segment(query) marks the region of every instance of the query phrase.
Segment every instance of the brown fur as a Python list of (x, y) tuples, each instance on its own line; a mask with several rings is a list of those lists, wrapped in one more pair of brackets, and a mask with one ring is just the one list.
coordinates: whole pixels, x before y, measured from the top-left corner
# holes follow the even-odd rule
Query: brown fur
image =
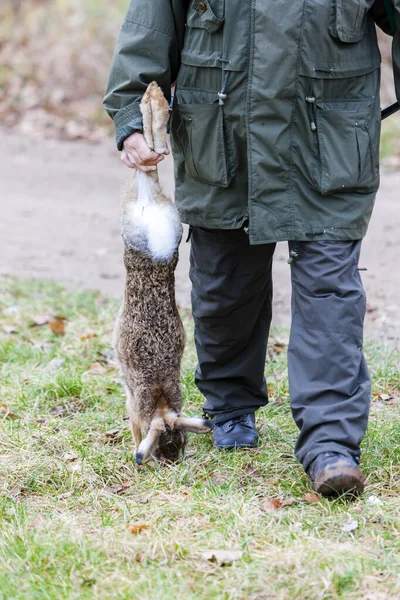
[[(199, 433), (209, 433), (210, 427), (205, 419), (193, 419), (182, 417), (182, 394), (180, 380), (180, 368), (184, 345), (184, 331), (175, 300), (175, 270), (178, 259), (177, 248), (170, 261), (155, 261), (147, 251), (135, 249), (132, 243), (132, 228), (129, 218), (129, 206), (137, 200), (137, 177), (128, 188), (123, 204), (122, 221), (122, 233), (125, 243), (124, 259), (126, 270), (126, 283), (124, 297), (115, 328), (114, 347), (125, 380), (128, 411), (133, 434), (136, 444), (136, 460), (140, 465), (152, 456), (169, 460), (177, 460), (183, 452), (187, 442), (186, 430)], [(154, 143), (155, 149), (166, 145), (165, 99), (157, 85), (151, 83), (145, 95), (141, 106), (147, 143)], [(173, 203), (163, 194), (156, 171), (149, 175), (154, 201), (160, 203)]]

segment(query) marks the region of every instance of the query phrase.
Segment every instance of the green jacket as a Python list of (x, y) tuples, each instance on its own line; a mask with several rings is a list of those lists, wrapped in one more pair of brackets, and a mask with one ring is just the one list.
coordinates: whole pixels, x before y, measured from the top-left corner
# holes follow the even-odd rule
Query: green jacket
[[(209, 228), (237, 228), (247, 224), (251, 243), (256, 244), (287, 240), (360, 239), (365, 235), (379, 184), (380, 104), (379, 100), (380, 62), (374, 19), (379, 18), (384, 29), (390, 28), (382, 0), (131, 0), (118, 40), (105, 99), (105, 107), (115, 122), (118, 148), (129, 134), (142, 128), (139, 103), (148, 82), (157, 81), (169, 99), (172, 85), (176, 84), (171, 123), (172, 146), (175, 164), (176, 202), (183, 222)], [(391, 0), (396, 27), (393, 48), (397, 97), (400, 98), (400, 0)]]

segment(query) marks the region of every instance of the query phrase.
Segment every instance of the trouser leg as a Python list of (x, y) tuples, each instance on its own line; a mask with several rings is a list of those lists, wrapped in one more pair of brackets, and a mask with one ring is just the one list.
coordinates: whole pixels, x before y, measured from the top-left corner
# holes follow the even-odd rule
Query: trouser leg
[(334, 451), (351, 457), (358, 462), (360, 457), (360, 444), (367, 428), (370, 398), (370, 377), (362, 349), (363, 339), (363, 323), (366, 307), (365, 294), (358, 269), (361, 241), (347, 242), (322, 241), (314, 242), (291, 243), (291, 249), (297, 248), (299, 255), (292, 264), (292, 324), (288, 355), (289, 361), (289, 380), (292, 412), (300, 433), (296, 447), (296, 455), (306, 470), (317, 454), (328, 451)]
[(194, 227), (191, 238), (190, 276), (192, 283), (192, 305), (195, 328), (195, 342), (198, 359), (198, 367), (196, 373), (196, 383), (206, 399), (204, 410), (217, 423), (254, 411), (267, 403), (267, 389), (264, 374), (267, 344), (272, 312), (272, 287), (271, 268), (275, 244), (251, 246), (243, 230), (211, 230)]

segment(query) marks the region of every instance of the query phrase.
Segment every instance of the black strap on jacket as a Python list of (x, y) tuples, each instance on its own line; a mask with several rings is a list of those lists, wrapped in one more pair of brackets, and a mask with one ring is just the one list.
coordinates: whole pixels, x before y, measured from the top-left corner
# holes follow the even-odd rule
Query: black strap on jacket
[(396, 24), (394, 10), (392, 2), (392, 0), (384, 0), (386, 10), (388, 19), (392, 33), (393, 34), (395, 33), (396, 29)]

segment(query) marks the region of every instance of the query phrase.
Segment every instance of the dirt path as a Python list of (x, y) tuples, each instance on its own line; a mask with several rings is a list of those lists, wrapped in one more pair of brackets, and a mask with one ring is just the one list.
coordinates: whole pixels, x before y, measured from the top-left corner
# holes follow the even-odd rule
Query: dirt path
[[(123, 285), (122, 247), (119, 232), (119, 191), (127, 173), (120, 162), (112, 142), (96, 146), (83, 143), (38, 141), (0, 130), (0, 197), (2, 218), (0, 222), (0, 272), (23, 277), (49, 278), (70, 284), (96, 289), (113, 296), (120, 296)], [(399, 301), (400, 279), (400, 173), (383, 175), (382, 184), (369, 234), (364, 244), (361, 266), (369, 270), (362, 275), (368, 295), (367, 336), (384, 340), (400, 348), (400, 320)], [(280, 244), (275, 259), (275, 305), (274, 320), (276, 324), (289, 325), (290, 290), (289, 268), (286, 262), (286, 244)], [(183, 243), (177, 277), (177, 294), (180, 305), (189, 306), (190, 296), (190, 283), (188, 279), (188, 244)], [(162, 164), (162, 177), (167, 189), (172, 190), (171, 159)]]

